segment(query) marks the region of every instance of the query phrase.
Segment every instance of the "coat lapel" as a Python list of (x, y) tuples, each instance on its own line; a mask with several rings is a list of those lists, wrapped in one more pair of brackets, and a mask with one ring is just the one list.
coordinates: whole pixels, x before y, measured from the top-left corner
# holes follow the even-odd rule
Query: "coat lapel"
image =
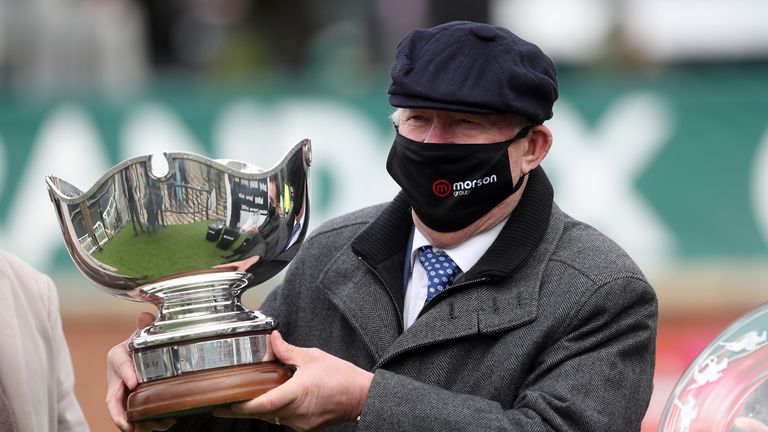
[[(401, 318), (395, 302), (380, 279), (367, 267), (362, 262), (360, 266), (331, 266), (334, 270), (325, 274), (321, 279), (321, 283), (325, 288), (328, 297), (345, 317), (357, 332), (375, 359), (380, 358), (401, 332)], [(360, 260), (355, 257), (345, 256), (347, 260), (351, 259)], [(341, 255), (346, 255), (351, 252), (345, 252)], [(338, 270), (344, 268), (348, 270)]]

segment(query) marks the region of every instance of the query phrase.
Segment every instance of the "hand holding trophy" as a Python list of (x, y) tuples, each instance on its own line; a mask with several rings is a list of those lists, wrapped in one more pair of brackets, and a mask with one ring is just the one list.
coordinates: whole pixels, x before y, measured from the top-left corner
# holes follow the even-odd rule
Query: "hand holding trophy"
[(140, 385), (127, 397), (127, 418), (131, 422), (172, 417), (206, 411), (218, 406), (255, 397), (285, 382), (291, 375), (291, 369), (274, 359), (268, 336), (277, 326), (276, 321), (259, 312), (246, 309), (239, 300), (246, 289), (270, 279), (290, 262), (303, 241), (309, 219), (307, 175), (311, 159), (311, 145), (308, 139), (297, 143), (273, 169), (264, 171), (244, 162), (212, 159), (189, 153), (166, 153), (167, 173), (154, 173), (151, 155), (126, 160), (109, 170), (85, 193), (58, 177), (45, 177), (69, 253), (79, 270), (101, 290), (125, 299), (155, 304), (159, 310), (157, 322), (139, 331), (128, 343)]

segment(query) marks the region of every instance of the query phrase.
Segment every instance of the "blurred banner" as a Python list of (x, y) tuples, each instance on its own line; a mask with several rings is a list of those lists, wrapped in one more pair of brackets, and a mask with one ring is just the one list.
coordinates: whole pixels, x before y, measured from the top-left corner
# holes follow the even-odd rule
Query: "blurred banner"
[[(543, 165), (555, 183), (556, 200), (564, 210), (595, 225), (623, 246), (651, 274), (690, 265), (763, 266), (768, 258), (768, 81), (768, 67), (709, 67), (638, 76), (591, 74), (561, 71), (562, 94), (550, 123), (556, 142)], [(353, 97), (312, 89), (312, 79), (302, 81), (274, 82), (259, 88), (213, 89), (193, 84), (160, 84), (136, 97), (118, 100), (83, 97), (44, 101), (21, 98), (8, 93), (0, 95), (0, 244), (44, 271), (55, 273), (71, 268), (56, 230), (53, 212), (41, 180), (44, 174), (56, 174), (86, 191), (109, 167), (128, 157), (174, 150), (189, 151), (215, 157), (273, 164), (296, 141), (310, 136), (316, 153), (312, 176), (314, 225), (343, 212), (389, 199), (398, 191), (383, 167), (393, 135), (387, 116), (386, 80), (372, 81), (366, 91)]]

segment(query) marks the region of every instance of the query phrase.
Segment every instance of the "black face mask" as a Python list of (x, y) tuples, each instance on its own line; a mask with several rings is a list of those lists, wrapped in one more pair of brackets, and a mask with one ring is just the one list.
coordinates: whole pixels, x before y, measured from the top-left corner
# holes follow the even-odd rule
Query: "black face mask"
[(419, 219), (429, 228), (439, 232), (451, 232), (465, 228), (477, 220), (519, 189), (523, 183), (524, 175), (514, 184), (511, 174), (507, 149), (512, 142), (526, 136), (531, 128), (525, 127), (512, 139), (494, 144), (445, 144), (425, 143), (411, 140), (397, 133), (387, 161), (387, 169), (392, 178), (401, 186)]

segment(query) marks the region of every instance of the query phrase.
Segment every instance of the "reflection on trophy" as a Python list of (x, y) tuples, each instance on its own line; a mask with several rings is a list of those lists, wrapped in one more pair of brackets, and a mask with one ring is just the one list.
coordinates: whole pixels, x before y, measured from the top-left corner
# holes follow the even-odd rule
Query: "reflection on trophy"
[(239, 302), (246, 289), (269, 279), (283, 269), (295, 255), (304, 238), (309, 218), (307, 175), (312, 156), (309, 139), (295, 145), (275, 168), (265, 171), (240, 161), (219, 161), (188, 153), (166, 153), (167, 169), (158, 174), (150, 155), (129, 159), (112, 168), (85, 193), (58, 177), (45, 177), (69, 253), (79, 270), (102, 290), (121, 298), (155, 304), (160, 309), (157, 321), (134, 336), (128, 343), (140, 384), (127, 398), (127, 416), (131, 422), (189, 414), (209, 410), (214, 406), (251, 399), (286, 381), (291, 375), (291, 369), (275, 360), (268, 338), (278, 323), (257, 311), (248, 310)]

